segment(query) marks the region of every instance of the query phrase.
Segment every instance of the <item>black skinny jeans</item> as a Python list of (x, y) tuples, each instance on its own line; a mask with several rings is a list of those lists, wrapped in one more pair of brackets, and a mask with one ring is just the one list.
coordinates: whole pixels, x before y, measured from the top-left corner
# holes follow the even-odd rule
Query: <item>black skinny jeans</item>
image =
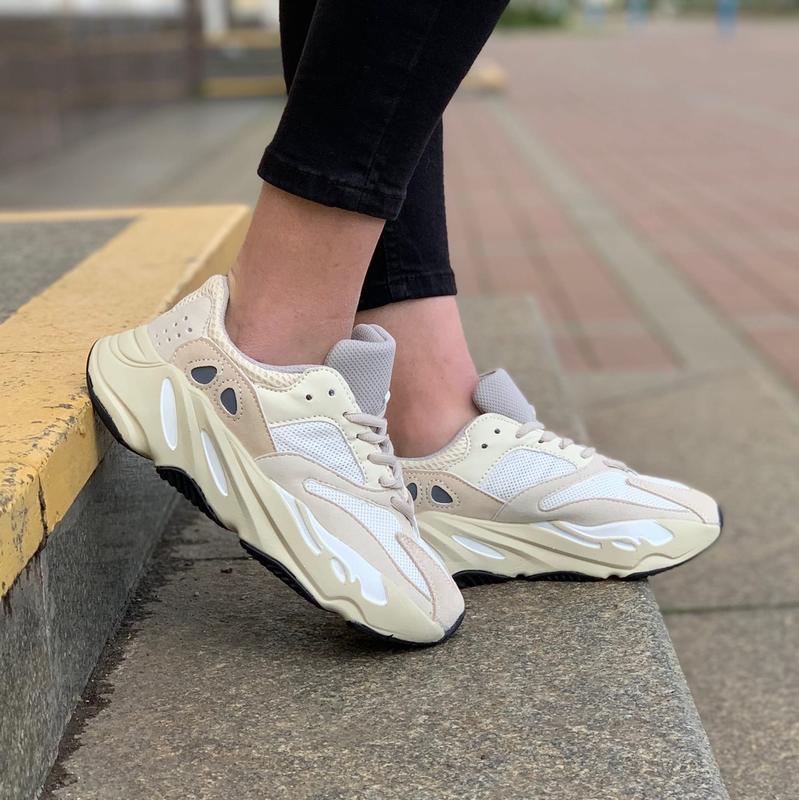
[(496, 24), (509, 0), (280, 0), (280, 27), (284, 72), (289, 95), (280, 124), (259, 165), (258, 174), (265, 181), (288, 192), (322, 204), (366, 214), (388, 220), (364, 280), (359, 309), (368, 309), (403, 300), (455, 294), (456, 286), (449, 260), (444, 202), (442, 113)]

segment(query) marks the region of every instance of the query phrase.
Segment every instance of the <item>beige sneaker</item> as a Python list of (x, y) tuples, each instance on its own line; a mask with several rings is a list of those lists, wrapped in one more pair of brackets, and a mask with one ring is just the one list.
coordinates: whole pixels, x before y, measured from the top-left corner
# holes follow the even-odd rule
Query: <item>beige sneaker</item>
[(221, 525), (238, 534), (245, 549), (308, 600), (374, 633), (412, 643), (433, 643), (445, 639), (458, 627), (463, 614), (463, 598), (439, 559), (418, 534), (412, 504), (388, 438), (383, 415), (393, 363), (394, 341), (379, 326), (356, 326), (352, 338), (335, 344), (323, 365), (278, 367), (262, 365), (246, 357), (232, 343), (223, 327), (228, 298), (227, 280), (218, 275), (150, 324), (97, 341), (89, 355), (87, 383), (96, 410), (115, 437), (133, 451), (155, 462), (158, 473)]
[(571, 578), (643, 577), (681, 564), (708, 548), (721, 533), (720, 509), (711, 497), (676, 482), (639, 475), (624, 465), (544, 429), (533, 409), (505, 371), (499, 370), (482, 376), (473, 398), (482, 413), (447, 446), (429, 457), (402, 460), (406, 483), (416, 502), (417, 518), (423, 537), (440, 553), (459, 585), (466, 586), (498, 578), (527, 577)]

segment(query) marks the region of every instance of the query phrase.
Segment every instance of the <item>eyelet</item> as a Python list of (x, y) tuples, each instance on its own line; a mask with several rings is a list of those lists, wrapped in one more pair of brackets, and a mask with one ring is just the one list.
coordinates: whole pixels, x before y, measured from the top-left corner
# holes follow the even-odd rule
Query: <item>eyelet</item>
[(311, 394), (306, 394), (305, 398), (307, 401), (311, 401), (313, 399)]
[(335, 390), (331, 388), (328, 392), (328, 395), (332, 397), (335, 395)]
[(487, 449), (488, 445), (485, 443), (484, 442), (481, 446), (482, 449)]
[(500, 434), (500, 432), (501, 432), (499, 428), (496, 428), (494, 431), (495, 434)]

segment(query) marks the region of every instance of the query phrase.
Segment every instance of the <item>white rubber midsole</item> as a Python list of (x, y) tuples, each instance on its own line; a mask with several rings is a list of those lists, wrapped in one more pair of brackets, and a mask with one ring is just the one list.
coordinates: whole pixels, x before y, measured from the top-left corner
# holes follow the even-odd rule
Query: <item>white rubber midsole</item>
[(446, 632), (397, 587), (320, 524), (306, 505), (267, 477), (218, 416), (209, 399), (186, 379), (178, 368), (161, 360), (143, 328), (97, 341), (87, 365), (94, 392), (129, 447), (159, 466), (179, 469), (190, 476), (219, 520), (248, 544), (289, 571), (319, 605), (380, 634), (416, 643), (438, 642)]
[(581, 526), (559, 521), (535, 523), (508, 523), (476, 519), (440, 512), (423, 512), (417, 516), (422, 537), (442, 556), (451, 574), (466, 572), (484, 572), (503, 577), (532, 576), (554, 573), (576, 573), (597, 578), (622, 577), (664, 569), (686, 561), (710, 546), (720, 534), (720, 526), (684, 520), (658, 519), (639, 520), (595, 526)]

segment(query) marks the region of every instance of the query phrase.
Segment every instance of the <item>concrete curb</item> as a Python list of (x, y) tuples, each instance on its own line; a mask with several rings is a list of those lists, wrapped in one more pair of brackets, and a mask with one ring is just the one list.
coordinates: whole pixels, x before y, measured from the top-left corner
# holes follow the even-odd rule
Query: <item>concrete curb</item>
[(91, 343), (101, 335), (145, 321), (201, 283), (209, 274), (227, 270), (243, 237), (250, 213), (245, 206), (75, 212), (0, 214), (0, 222), (129, 218), (129, 224), (116, 236), (0, 324), (0, 350), (6, 357), (0, 392), (0, 572), (0, 675), (0, 798), (28, 798), (36, 795), (53, 761), (64, 727), (108, 638), (117, 626), (131, 590), (170, 516), (177, 496), (145, 463), (122, 450), (96, 421), (85, 388), (85, 359)]
[[(48, 534), (63, 517), (108, 448), (108, 438), (95, 427), (92, 409), (85, 388), (85, 359), (91, 343), (102, 335), (134, 325), (157, 314), (214, 272), (226, 270), (242, 238), (250, 212), (243, 206), (113, 211), (114, 216), (133, 220), (120, 234), (18, 310), (0, 326), (0, 351), (5, 355), (0, 395), (0, 596), (4, 595)], [(0, 214), (0, 221), (68, 219), (66, 212), (56, 212), (51, 218), (44, 214)], [(93, 218), (90, 212), (80, 212), (75, 219)], [(107, 210), (96, 215), (112, 216)]]

